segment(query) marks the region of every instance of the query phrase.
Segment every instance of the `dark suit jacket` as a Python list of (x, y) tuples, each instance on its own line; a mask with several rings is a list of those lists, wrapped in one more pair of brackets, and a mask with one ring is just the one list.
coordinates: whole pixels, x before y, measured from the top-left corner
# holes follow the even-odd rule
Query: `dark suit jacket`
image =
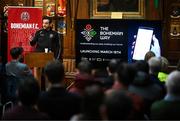
[(65, 88), (61, 87), (53, 87), (47, 92), (42, 93), (39, 99), (38, 106), (39, 110), (46, 113), (51, 117), (51, 119), (69, 120), (73, 115), (78, 113), (80, 112), (80, 108), (81, 100), (79, 96), (70, 93), (65, 90)]

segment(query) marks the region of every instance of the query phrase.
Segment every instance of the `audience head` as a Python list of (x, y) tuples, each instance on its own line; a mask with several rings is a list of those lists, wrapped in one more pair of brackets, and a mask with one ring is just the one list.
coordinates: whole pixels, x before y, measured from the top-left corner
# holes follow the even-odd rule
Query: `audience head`
[(121, 61), (117, 59), (113, 59), (109, 61), (111, 62), (108, 63), (107, 70), (108, 72), (113, 74), (114, 73), (117, 71), (118, 66), (120, 62)]
[(104, 98), (104, 94), (103, 90), (101, 86), (97, 84), (93, 84), (89, 86), (85, 89), (85, 91), (83, 99), (83, 111), (85, 118), (85, 120), (89, 120), (92, 119), (90, 120), (94, 119), (99, 120), (101, 119), (100, 112), (100, 108), (103, 103)]
[(61, 62), (57, 60), (53, 60), (53, 61), (48, 62), (47, 66), (46, 64), (44, 71), (45, 69), (45, 75), (47, 76), (48, 80), (51, 84), (57, 84), (63, 82), (65, 73), (64, 71), (64, 67), (62, 63)]
[(37, 81), (34, 77), (26, 77), (25, 79), (24, 77), (22, 81), (21, 79), (18, 87), (18, 96), (22, 104), (28, 106), (32, 106), (37, 103), (38, 98), (40, 93), (40, 88)]
[(87, 60), (83, 60), (77, 65), (77, 69), (80, 74), (91, 74), (92, 72), (93, 67), (91, 63)]
[(151, 57), (153, 58), (150, 58), (148, 62), (149, 66), (149, 70), (150, 68), (149, 73), (151, 74), (158, 75), (159, 71), (160, 73), (161, 66), (161, 62), (160, 58), (156, 57)]
[(131, 112), (133, 107), (132, 102), (132, 100), (127, 96), (127, 92), (123, 91), (114, 91), (112, 92), (106, 96), (105, 103), (105, 104), (107, 115), (108, 120), (125, 120), (129, 118)]
[(180, 96), (180, 72), (178, 71), (174, 71), (169, 74), (165, 84), (167, 89), (167, 93), (169, 94), (176, 95)]
[(124, 63), (123, 63), (118, 67), (117, 74), (117, 80), (123, 85), (127, 87), (132, 83), (136, 74), (136, 70), (132, 64)]
[(161, 71), (163, 72), (167, 72), (169, 64), (169, 61), (164, 57), (160, 57), (161, 61)]
[(133, 81), (133, 85), (141, 87), (147, 86), (151, 84), (150, 78), (148, 73), (142, 71), (138, 71)]
[(14, 59), (18, 59), (19, 57), (22, 53), (22, 47), (15, 47), (10, 50), (10, 54), (13, 60)]
[(136, 61), (134, 65), (135, 65), (135, 68), (139, 71), (146, 72), (144, 73), (149, 73), (149, 67), (148, 63), (144, 60), (140, 60)]
[(156, 56), (154, 52), (150, 51), (148, 51), (145, 55), (144, 61), (145, 60), (147, 63), (148, 61), (151, 57), (155, 57)]

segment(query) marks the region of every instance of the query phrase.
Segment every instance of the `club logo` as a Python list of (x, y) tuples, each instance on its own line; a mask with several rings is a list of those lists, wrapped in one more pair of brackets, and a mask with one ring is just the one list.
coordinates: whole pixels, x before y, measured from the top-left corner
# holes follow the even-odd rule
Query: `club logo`
[(92, 40), (92, 39), (97, 33), (93, 28), (92, 30), (92, 26), (89, 24), (87, 24), (85, 29), (83, 29), (85, 30), (81, 32), (81, 33), (88, 42), (91, 40)]
[(30, 18), (30, 14), (27, 12), (22, 12), (21, 15), (21, 20), (26, 21), (28, 21)]

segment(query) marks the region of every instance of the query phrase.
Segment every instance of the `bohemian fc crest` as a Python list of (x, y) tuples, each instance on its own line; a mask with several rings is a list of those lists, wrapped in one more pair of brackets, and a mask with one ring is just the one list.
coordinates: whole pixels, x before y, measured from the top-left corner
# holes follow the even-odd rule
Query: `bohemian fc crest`
[(22, 12), (21, 15), (21, 20), (26, 21), (28, 21), (30, 18), (30, 14), (27, 12)]

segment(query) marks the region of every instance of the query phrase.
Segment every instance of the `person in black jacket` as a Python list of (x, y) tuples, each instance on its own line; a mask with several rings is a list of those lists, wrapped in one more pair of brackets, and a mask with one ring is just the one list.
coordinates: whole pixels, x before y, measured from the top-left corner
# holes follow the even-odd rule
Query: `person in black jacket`
[(57, 60), (55, 60), (48, 62), (48, 63), (45, 67), (45, 74), (49, 83), (48, 90), (44, 92), (42, 92), (39, 98), (38, 105), (39, 110), (43, 112), (48, 114), (52, 120), (69, 120), (73, 115), (78, 114), (80, 113), (81, 101), (81, 97), (75, 94), (71, 93), (68, 92), (65, 87), (63, 83), (64, 83), (64, 76), (65, 76), (63, 63)]
[(61, 56), (60, 39), (59, 34), (55, 31), (52, 30), (51, 25), (52, 21), (51, 19), (47, 17), (43, 17), (43, 28), (36, 32), (34, 37), (33, 38), (30, 42), (31, 47), (36, 45), (36, 49), (34, 49), (38, 52), (45, 52), (45, 48), (48, 49), (49, 52), (53, 52), (54, 54), (55, 59), (60, 59), (61, 57)]

